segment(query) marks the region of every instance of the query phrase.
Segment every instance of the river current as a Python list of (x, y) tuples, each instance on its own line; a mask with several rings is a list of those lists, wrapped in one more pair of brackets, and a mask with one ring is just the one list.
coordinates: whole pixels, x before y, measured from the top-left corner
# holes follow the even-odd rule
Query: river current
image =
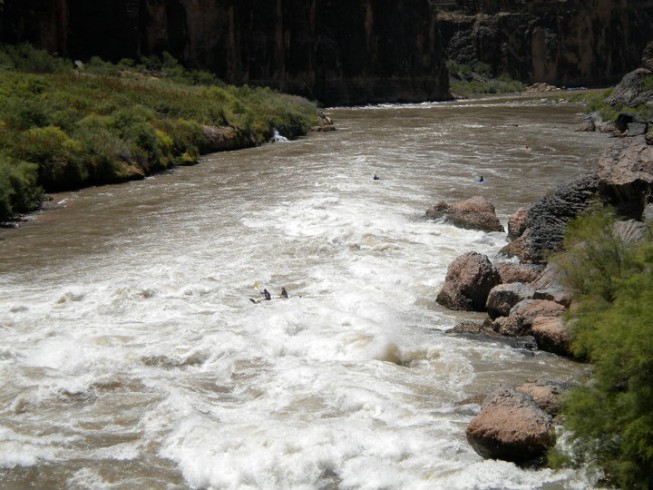
[[(208, 156), (199, 164), (136, 182), (53, 195), (52, 209), (36, 214), (18, 229), (0, 231), (0, 487), (4, 489), (43, 488), (94, 489), (541, 489), (588, 488), (593, 483), (585, 471), (526, 470), (506, 462), (484, 460), (466, 443), (464, 430), (479, 406), (457, 404), (504, 381), (520, 383), (530, 379), (574, 380), (585, 367), (543, 352), (528, 353), (497, 342), (485, 342), (444, 334), (460, 320), (484, 318), (479, 314), (449, 311), (434, 302), (451, 260), (472, 249), (496, 259), (506, 234), (465, 230), (423, 219), (426, 209), (437, 200), (453, 201), (481, 194), (492, 201), (504, 226), (511, 213), (590, 168), (609, 139), (604, 135), (575, 133), (577, 106), (531, 99), (492, 98), (477, 101), (328, 109), (339, 130), (251, 149)], [(272, 294), (269, 302), (259, 293), (265, 288)]]

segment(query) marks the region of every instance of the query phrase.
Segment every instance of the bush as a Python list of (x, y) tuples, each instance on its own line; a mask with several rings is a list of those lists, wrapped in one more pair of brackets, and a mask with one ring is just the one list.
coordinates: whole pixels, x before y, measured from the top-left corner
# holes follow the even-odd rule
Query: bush
[(61, 129), (51, 126), (43, 128), (35, 128), (27, 130), (20, 135), (18, 144), (15, 150), (18, 157), (27, 161), (37, 163), (39, 168), (39, 179), (43, 186), (51, 190), (66, 190), (80, 187), (88, 178), (88, 172), (81, 162), (81, 146), (78, 141), (71, 139)]
[[(228, 86), (206, 72), (189, 72), (168, 54), (143, 58), (139, 63), (126, 59), (114, 64), (95, 58), (73, 70), (73, 62), (56, 58), (26, 46), (0, 46), (0, 134), (0, 150), (16, 159), (31, 162), (38, 166), (39, 182), (48, 192), (75, 188), (83, 185), (114, 182), (168, 168), (172, 165), (196, 163), (203, 147), (202, 125), (232, 126), (240, 130), (245, 144), (251, 141), (250, 135), (260, 142), (268, 139), (274, 127), (289, 137), (304, 135), (317, 120), (317, 106), (301, 98), (285, 96), (268, 89)], [(23, 69), (48, 73), (44, 74), (22, 73)]]
[(38, 175), (38, 166), (10, 158), (4, 154), (0, 154), (0, 222), (4, 221), (11, 217), (14, 213), (21, 213), (31, 211), (37, 208), (40, 204), (42, 197), (42, 189), (37, 185)]
[[(564, 410), (565, 424), (574, 439), (575, 458), (580, 461), (595, 461), (604, 468), (607, 479), (626, 488), (647, 489), (653, 487), (653, 410), (653, 344), (650, 340), (653, 335), (653, 245), (650, 240), (640, 245), (628, 245), (621, 243), (610, 233), (612, 217), (609, 213), (597, 213), (577, 219), (568, 232), (568, 244), (577, 244), (563, 255), (564, 260), (560, 261), (570, 280), (569, 285), (577, 289), (574, 301), (578, 306), (569, 317), (572, 328), (572, 345), (575, 352), (582, 354), (592, 363), (592, 380), (584, 386), (571, 391), (567, 397)], [(581, 278), (583, 267), (587, 278)]]

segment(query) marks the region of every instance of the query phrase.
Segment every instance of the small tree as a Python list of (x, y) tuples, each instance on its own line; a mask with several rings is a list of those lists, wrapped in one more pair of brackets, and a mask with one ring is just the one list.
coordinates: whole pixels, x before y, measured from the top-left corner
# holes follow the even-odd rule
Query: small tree
[(587, 357), (593, 368), (593, 377), (587, 385), (571, 391), (564, 406), (565, 424), (572, 431), (578, 458), (582, 460), (594, 459), (604, 468), (607, 478), (626, 488), (653, 488), (653, 357), (653, 245), (649, 240), (640, 245), (628, 246), (614, 236), (610, 225), (613, 218), (608, 213), (596, 213), (576, 221), (569, 229), (567, 244), (577, 244), (556, 259), (566, 272), (569, 285), (575, 288), (578, 307), (570, 315), (574, 351)]

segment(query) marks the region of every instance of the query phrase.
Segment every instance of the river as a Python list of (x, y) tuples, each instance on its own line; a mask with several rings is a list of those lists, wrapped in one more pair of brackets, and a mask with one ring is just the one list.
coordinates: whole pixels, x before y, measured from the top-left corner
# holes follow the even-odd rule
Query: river
[[(482, 460), (466, 442), (464, 431), (478, 406), (458, 406), (460, 400), (487, 391), (501, 381), (520, 383), (528, 379), (573, 380), (584, 367), (544, 352), (528, 353), (497, 342), (482, 342), (444, 334), (460, 320), (483, 315), (448, 311), (434, 302), (451, 260), (471, 249), (496, 259), (506, 235), (465, 230), (423, 219), (426, 209), (437, 200), (452, 201), (477, 195), (488, 196), (505, 226), (509, 214), (591, 167), (608, 140), (605, 135), (574, 133), (579, 106), (498, 97), (476, 101), (328, 109), (339, 130), (246, 150), (206, 156), (200, 164), (139, 181), (54, 195), (51, 209), (34, 215), (19, 228), (0, 231), (0, 486), (4, 489), (42, 488), (145, 489), (540, 489), (587, 488), (591, 483), (584, 471), (525, 470), (506, 462)], [(272, 294), (269, 302), (259, 293), (265, 288)], [(279, 297), (284, 286), (289, 298)]]

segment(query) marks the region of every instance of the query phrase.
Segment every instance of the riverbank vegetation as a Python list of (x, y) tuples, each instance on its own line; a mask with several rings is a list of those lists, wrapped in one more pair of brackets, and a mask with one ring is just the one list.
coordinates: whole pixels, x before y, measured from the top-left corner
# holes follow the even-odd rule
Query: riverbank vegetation
[(447, 66), (450, 76), (450, 89), (454, 97), (471, 97), (480, 95), (499, 94), (517, 93), (521, 92), (525, 89), (525, 85), (518, 81), (512, 79), (506, 75), (502, 75), (495, 77), (492, 75), (490, 66), (484, 63), (477, 63), (473, 66), (461, 64), (452, 61), (448, 61)]
[[(570, 98), (571, 101), (581, 103), (585, 105), (585, 113), (598, 116), (602, 122), (615, 121), (620, 113), (625, 113), (637, 116), (644, 120), (653, 119), (653, 111), (647, 103), (643, 102), (633, 105), (624, 104), (618, 100), (610, 102), (610, 97), (614, 92), (614, 88), (608, 88), (604, 89), (595, 89), (583, 91), (576, 94)], [(644, 78), (639, 89), (639, 93), (649, 92), (653, 92), (653, 75)]]
[(575, 291), (574, 305), (567, 320), (572, 327), (572, 345), (575, 355), (591, 362), (591, 379), (582, 386), (572, 390), (567, 398), (563, 415), (566, 425), (573, 437), (573, 455), (570, 462), (579, 463), (597, 462), (604, 470), (608, 482), (625, 488), (646, 489), (653, 487), (653, 410), (653, 308), (653, 244), (649, 236), (640, 244), (627, 244), (613, 232), (614, 214), (604, 211), (597, 211), (573, 221), (568, 228), (565, 243), (566, 251), (553, 259), (565, 272), (567, 285)]
[(43, 192), (67, 190), (128, 180), (181, 165), (196, 164), (199, 155), (215, 149), (204, 126), (230, 127), (229, 137), (236, 140), (227, 145), (232, 148), (261, 144), (272, 136), (274, 128), (289, 138), (305, 134), (318, 120), (316, 105), (302, 98), (281, 94), (267, 88), (238, 87), (226, 85), (207, 72), (186, 70), (167, 54), (113, 64), (95, 57), (85, 64), (56, 57), (26, 45), (0, 47), (0, 218), (1, 222), (13, 214), (33, 210), (39, 205)]

